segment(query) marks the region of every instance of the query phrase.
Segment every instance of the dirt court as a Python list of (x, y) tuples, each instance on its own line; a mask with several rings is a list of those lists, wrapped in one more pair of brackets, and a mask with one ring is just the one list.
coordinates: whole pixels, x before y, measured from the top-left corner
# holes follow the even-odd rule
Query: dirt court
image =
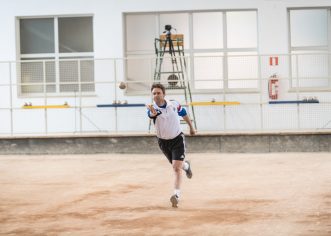
[(36, 156), (0, 156), (0, 235), (184, 235), (212, 235), (239, 236), (256, 235), (267, 236), (271, 235), (284, 236), (324, 236), (331, 235), (331, 153), (269, 153), (267, 154), (189, 154), (188, 159), (192, 161), (193, 176), (191, 180), (183, 178), (182, 193), (179, 209), (172, 208), (169, 199), (173, 191), (172, 187), (173, 175), (171, 167), (162, 155), (128, 155), (112, 154), (90, 155)]

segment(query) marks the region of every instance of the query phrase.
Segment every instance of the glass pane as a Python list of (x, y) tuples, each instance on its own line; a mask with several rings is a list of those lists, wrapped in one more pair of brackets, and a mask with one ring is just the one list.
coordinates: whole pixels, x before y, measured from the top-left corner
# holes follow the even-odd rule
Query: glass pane
[(54, 22), (53, 18), (45, 18), (39, 19), (20, 19), (20, 46), (21, 54), (45, 53), (54, 53)]
[[(55, 86), (55, 65), (54, 61), (45, 61), (45, 65), (43, 65), (43, 61), (40, 59), (37, 61), (32, 61), (22, 62), (21, 65), (21, 83), (25, 83), (21, 87), (21, 91), (24, 93), (40, 93), (44, 92), (44, 71), (43, 66), (45, 66), (45, 77), (46, 83), (51, 83), (46, 85), (46, 91), (49, 92), (55, 92), (56, 87)], [(32, 85), (35, 84), (37, 85)]]
[(127, 51), (150, 50), (154, 50), (154, 37), (158, 37), (156, 27), (156, 16), (151, 14), (147, 15), (126, 15), (126, 43)]
[[(60, 68), (60, 92), (78, 92), (80, 87), (79, 85), (82, 81), (81, 87), (82, 91), (95, 91), (94, 78), (94, 63), (93, 59), (86, 59), (78, 61), (79, 60), (63, 60), (59, 62)], [(80, 81), (79, 78), (79, 72), (78, 74), (79, 62), (80, 64)], [(90, 82), (92, 83), (85, 83)]]
[(229, 53), (228, 62), (228, 88), (258, 88), (258, 56), (252, 54), (252, 53), (239, 52), (237, 53)]
[[(84, 91), (95, 91), (94, 76), (94, 61), (92, 60), (81, 60), (80, 65), (81, 82), (83, 82), (83, 84), (81, 86), (81, 90)], [(90, 83), (85, 83), (87, 82), (92, 82)]]
[(22, 85), (21, 90), (24, 93), (42, 93), (43, 91), (43, 85), (41, 84), (37, 85), (33, 85), (33, 84), (38, 83), (42, 83), (43, 81), (43, 67), (42, 62), (22, 62), (21, 65), (21, 83), (25, 83)]
[(184, 48), (189, 48), (189, 18), (187, 13), (176, 13), (172, 14), (160, 14), (160, 26), (159, 24), (160, 30), (160, 34), (162, 34), (165, 30), (165, 25), (171, 25), (173, 29), (171, 32), (173, 34), (184, 34)]
[(223, 54), (219, 53), (196, 53), (194, 57), (194, 84), (196, 89), (219, 89), (223, 88)]
[(56, 92), (56, 85), (55, 66), (55, 62), (53, 61), (47, 61), (46, 63), (45, 61), (46, 78), (46, 83), (47, 83), (46, 87), (46, 91), (49, 92)]
[(326, 46), (327, 44), (328, 33), (327, 14), (327, 9), (313, 9), (311, 10), (290, 10), (290, 21), (291, 43), (291, 47), (310, 46)]
[[(60, 92), (77, 92), (79, 91), (78, 78), (78, 62), (76, 61), (61, 61), (59, 62), (60, 70)], [(72, 82), (74, 83), (69, 83)]]
[(206, 13), (193, 13), (193, 31), (194, 49), (198, 49), (223, 48), (223, 21), (222, 17), (223, 13), (217, 12), (210, 12)]
[(59, 36), (59, 52), (63, 53), (78, 52), (93, 52), (93, 24), (92, 17), (70, 17), (66, 18), (58, 18)]
[(257, 47), (257, 26), (256, 11), (238, 11), (234, 12), (226, 12), (227, 24), (227, 40), (228, 48), (253, 48)]
[[(291, 59), (292, 71), (292, 87), (314, 87), (327, 88), (329, 85), (329, 79), (328, 75), (329, 67), (329, 56), (326, 51), (326, 53), (317, 52), (317, 50), (314, 55), (313, 53), (307, 54), (302, 54), (303, 52), (293, 52), (292, 61)], [(299, 78), (299, 80), (296, 79)]]
[(134, 91), (132, 92), (139, 91), (149, 91), (152, 81), (155, 69), (155, 59), (151, 57), (153, 56), (151, 54), (147, 57), (135, 56), (131, 56), (127, 58), (126, 62), (127, 68), (127, 80), (131, 82), (127, 88), (127, 91)]

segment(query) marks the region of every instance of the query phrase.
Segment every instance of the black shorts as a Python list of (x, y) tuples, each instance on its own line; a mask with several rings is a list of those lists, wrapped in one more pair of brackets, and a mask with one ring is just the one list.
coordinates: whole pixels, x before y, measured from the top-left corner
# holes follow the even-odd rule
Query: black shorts
[(160, 148), (164, 154), (167, 158), (170, 163), (172, 163), (172, 160), (176, 160), (183, 161), (185, 157), (185, 138), (183, 133), (180, 133), (178, 136), (173, 139), (167, 140), (158, 138), (158, 143)]

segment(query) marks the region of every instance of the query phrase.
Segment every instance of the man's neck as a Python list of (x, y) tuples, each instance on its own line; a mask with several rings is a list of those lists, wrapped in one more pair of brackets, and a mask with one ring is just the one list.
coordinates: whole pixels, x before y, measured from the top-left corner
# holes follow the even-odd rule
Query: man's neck
[(166, 100), (161, 101), (160, 103), (156, 103), (158, 107), (161, 107), (166, 105)]

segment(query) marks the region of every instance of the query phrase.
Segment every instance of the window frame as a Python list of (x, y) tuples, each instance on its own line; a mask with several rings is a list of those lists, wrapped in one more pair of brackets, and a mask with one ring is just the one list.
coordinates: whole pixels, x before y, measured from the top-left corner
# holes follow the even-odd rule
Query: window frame
[[(76, 92), (60, 92), (60, 70), (59, 65), (62, 60), (69, 60), (74, 58), (74, 60), (79, 61), (88, 59), (93, 61), (93, 65), (95, 60), (94, 55), (95, 46), (94, 29), (94, 14), (76, 14), (74, 15), (53, 15), (31, 16), (16, 16), (16, 41), (17, 75), (17, 91), (19, 97), (61, 97), (72, 96), (78, 93), (82, 96), (95, 96), (95, 88), (91, 91), (83, 91), (80, 89)], [(59, 53), (59, 33), (58, 18), (74, 18), (76, 17), (91, 17), (92, 21), (92, 35), (93, 42), (92, 44), (93, 50), (94, 51), (90, 52)], [(20, 39), (20, 20), (29, 19), (43, 19), (46, 18), (52, 18), (54, 23), (54, 53), (45, 53), (25, 54), (21, 54)], [(45, 61), (54, 61), (55, 65), (55, 92), (48, 92), (45, 90), (46, 84), (44, 86), (44, 91), (40, 93), (36, 92), (29, 93), (27, 92), (22, 92), (21, 69), (21, 63), (26, 61), (24, 60), (40, 62)], [(95, 71), (94, 73), (93, 82), (91, 80), (95, 87)], [(78, 82), (80, 85), (80, 77), (78, 77)], [(48, 59), (53, 58), (55, 59)], [(45, 81), (41, 82), (44, 83)]]
[[(289, 62), (289, 79), (290, 83), (289, 92), (308, 92), (331, 91), (331, 9), (330, 5), (325, 7), (293, 7), (287, 8), (288, 36)], [(292, 47), (291, 34), (291, 11), (295, 11), (298, 10), (327, 10), (327, 45), (321, 46), (298, 46)], [(328, 55), (328, 86), (326, 87), (318, 86), (320, 87), (299, 87), (294, 84), (294, 80), (298, 81), (294, 76), (292, 69), (294, 63), (292, 58), (297, 55), (323, 55)], [(316, 51), (321, 51), (317, 54)], [(300, 51), (304, 53), (300, 54)]]
[[(158, 32), (161, 32), (160, 25), (160, 15), (165, 14), (177, 14), (184, 13), (188, 14), (189, 48), (184, 50), (185, 55), (189, 55), (189, 68), (190, 66), (189, 76), (191, 85), (194, 85), (195, 81), (194, 74), (194, 53), (223, 53), (223, 88), (213, 89), (203, 89), (195, 88), (195, 86), (191, 86), (191, 91), (198, 94), (202, 93), (258, 93), (261, 89), (259, 81), (256, 88), (228, 88), (228, 54), (239, 52), (247, 53), (252, 51), (252, 55), (257, 57), (257, 70), (260, 70), (259, 49), (259, 41), (258, 18), (258, 8), (249, 8), (247, 9), (205, 10), (181, 11), (143, 12), (123, 12), (123, 26), (124, 36), (123, 40), (124, 44), (123, 50), (123, 54), (126, 58), (130, 58), (130, 56), (155, 56), (155, 51), (127, 51), (127, 37), (126, 33), (127, 29), (126, 17), (129, 15), (154, 15), (156, 19), (155, 37), (159, 37)], [(227, 48), (227, 38), (226, 15), (227, 12), (245, 12), (250, 11), (255, 12), (256, 16), (256, 39), (257, 37), (256, 47), (252, 48)], [(223, 48), (194, 49), (193, 28), (193, 13), (208, 13), (210, 12), (218, 12), (222, 13), (223, 21)], [(125, 79), (127, 79), (127, 62), (125, 65)], [(258, 72), (257, 77), (257, 81), (261, 78)], [(139, 92), (130, 92), (130, 93), (135, 94)], [(175, 93), (180, 93), (177, 91), (172, 91)]]

